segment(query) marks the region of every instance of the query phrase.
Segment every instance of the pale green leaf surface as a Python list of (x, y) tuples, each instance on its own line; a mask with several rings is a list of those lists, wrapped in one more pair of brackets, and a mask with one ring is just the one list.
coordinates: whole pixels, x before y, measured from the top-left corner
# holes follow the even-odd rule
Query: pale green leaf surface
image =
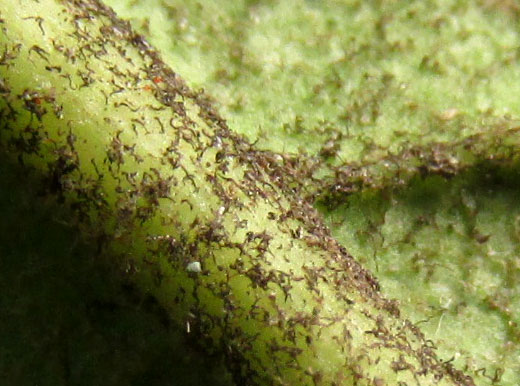
[[(142, 2), (109, 2), (161, 48), (166, 61), (195, 87), (204, 87), (233, 128), (265, 149), (316, 156), (331, 139), (338, 148), (328, 162), (333, 165), (372, 159), (414, 144), (427, 147), (430, 142), (452, 143), (506, 122), (517, 122), (520, 111), (515, 90), (520, 88), (518, 13), (516, 3), (496, 1), (369, 1), (330, 2), (306, 1), (221, 1), (187, 2), (170, 0), (145, 3), (150, 12), (143, 12)], [(515, 174), (497, 182), (491, 177), (500, 171), (475, 169), (448, 182), (439, 177), (415, 181), (403, 191), (366, 192), (346, 198), (344, 204), (332, 210), (324, 209), (334, 233), (360, 261), (378, 275), (385, 293), (400, 300), (404, 312), (428, 334), (446, 360), (453, 359), (459, 368), (468, 368), (481, 385), (492, 384), (504, 369), (499, 385), (516, 385), (520, 379), (520, 318), (519, 201)]]
[[(230, 127), (257, 142), (259, 148), (316, 156), (331, 139), (338, 149), (326, 162), (333, 165), (376, 158), (410, 144), (426, 145), (433, 141), (449, 143), (507, 122), (515, 122), (520, 112), (515, 91), (520, 88), (520, 67), (517, 63), (520, 44), (515, 4), (503, 1), (418, 1), (412, 2), (378, 1), (323, 2), (315, 1), (206, 1), (202, 2), (162, 1), (112, 1), (107, 2), (161, 49), (165, 60), (194, 87), (204, 87), (228, 121)], [(439, 177), (413, 181), (407, 189), (362, 192), (345, 198), (339, 207), (323, 208), (333, 232), (349, 251), (378, 276), (384, 293), (400, 300), (402, 311), (430, 337), (446, 361), (452, 357), (458, 368), (467, 370), (479, 384), (517, 385), (520, 378), (520, 297), (519, 226), (518, 173), (491, 168), (470, 170), (448, 182)], [(493, 383), (495, 371), (505, 370), (500, 382)]]

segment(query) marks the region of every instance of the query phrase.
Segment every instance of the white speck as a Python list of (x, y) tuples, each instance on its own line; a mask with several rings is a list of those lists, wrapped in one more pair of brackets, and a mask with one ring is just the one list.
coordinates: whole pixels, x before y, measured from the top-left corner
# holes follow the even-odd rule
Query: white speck
[(438, 323), (437, 328), (434, 335), (437, 336), (440, 330), (442, 323), (445, 313), (443, 311), (439, 319)]
[(190, 322), (188, 321), (186, 321), (186, 330), (188, 334), (191, 332)]
[(222, 207), (219, 207), (218, 211), (218, 215), (220, 215), (220, 216), (224, 214), (226, 208), (224, 206), (220, 206)]
[(448, 121), (453, 119), (457, 117), (459, 114), (460, 113), (458, 109), (454, 108), (449, 108), (441, 113), (439, 116), (440, 119), (444, 121)]
[(220, 149), (222, 146), (222, 140), (219, 136), (215, 136), (213, 142), (213, 147), (214, 147), (218, 149)]
[(186, 30), (189, 26), (188, 18), (182, 17), (179, 22), (178, 25), (181, 30), (182, 31)]
[(186, 269), (188, 272), (192, 272), (199, 273), (201, 272), (201, 266), (200, 262), (196, 261), (188, 264)]

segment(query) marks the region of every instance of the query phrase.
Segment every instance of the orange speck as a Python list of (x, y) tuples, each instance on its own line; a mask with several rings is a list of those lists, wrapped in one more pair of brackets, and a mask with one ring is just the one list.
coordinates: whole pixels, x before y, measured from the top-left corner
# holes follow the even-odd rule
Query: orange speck
[(153, 78), (153, 82), (156, 84), (157, 84), (163, 81), (163, 78), (160, 76), (156, 76)]

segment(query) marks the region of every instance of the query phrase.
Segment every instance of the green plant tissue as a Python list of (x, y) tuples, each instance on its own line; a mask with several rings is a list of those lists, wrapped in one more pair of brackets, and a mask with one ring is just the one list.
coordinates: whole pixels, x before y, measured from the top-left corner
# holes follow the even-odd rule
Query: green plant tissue
[[(333, 200), (326, 199), (330, 182), (341, 168), (400, 156), (404, 149), (425, 149), (442, 144), (443, 155), (448, 155), (466, 139), (499, 133), (516, 125), (520, 116), (520, 33), (518, 26), (520, 7), (514, 0), (434, 0), (420, 1), (216, 0), (194, 1), (168, 0), (108, 0), (104, 1), (161, 51), (163, 59), (195, 89), (203, 88), (232, 130), (246, 136), (257, 148), (319, 163), (320, 168), (308, 185), (326, 198), (316, 201), (334, 235), (358, 261), (375, 274), (385, 295), (398, 300), (403, 316), (417, 325), (436, 348), (441, 358), (472, 376), (477, 385), (516, 386), (520, 381), (520, 169), (515, 162), (493, 164), (493, 147), (484, 145), (469, 167), (448, 178), (438, 175), (416, 175), (404, 184), (335, 195)], [(4, 215), (0, 224), (0, 284), (0, 306), (8, 312), (0, 316), (0, 378), (13, 385), (115, 385), (128, 384), (137, 385), (204, 384), (232, 384), (217, 358), (205, 358), (175, 333), (153, 301), (139, 297), (124, 283), (109, 283), (110, 268), (94, 268), (96, 251), (74, 243), (74, 234), (67, 227), (48, 220), (48, 208), (35, 208), (30, 199), (16, 193), (27, 189), (7, 167), (0, 170), (2, 185), (14, 188), (0, 190), (0, 204)], [(59, 236), (43, 242), (40, 228)], [(77, 274), (90, 278), (77, 281)]]
[[(284, 153), (324, 157), (326, 165), (345, 165), (396, 153), (404, 147), (454, 143), (475, 134), (489, 132), (505, 122), (517, 123), (520, 111), (516, 96), (520, 85), (520, 35), (517, 24), (520, 8), (515, 2), (494, 0), (466, 1), (232, 1), (187, 2), (171, 0), (130, 2), (109, 0), (114, 9), (162, 50), (165, 60), (195, 88), (203, 87), (213, 99), (233, 130), (242, 133), (261, 148)], [(478, 384), (516, 385), (520, 380), (520, 283), (518, 175), (513, 166), (507, 172), (493, 167), (477, 166), (449, 181), (440, 177), (416, 178), (406, 188), (364, 192), (345, 198), (339, 206), (322, 207), (335, 236), (378, 277), (387, 296), (398, 299), (405, 314), (427, 334), (443, 356), (471, 374)], [(334, 152), (325, 152), (333, 144)]]

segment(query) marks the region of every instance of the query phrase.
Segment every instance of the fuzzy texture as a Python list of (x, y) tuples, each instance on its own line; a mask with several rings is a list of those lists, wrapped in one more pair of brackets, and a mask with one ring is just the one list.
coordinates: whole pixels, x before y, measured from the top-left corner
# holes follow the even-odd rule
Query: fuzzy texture
[[(305, 1), (287, 21), (287, 2), (268, 8), (260, 3), (216, 7), (210, 2), (194, 7), (170, 1), (153, 8), (152, 16), (168, 14), (174, 24), (157, 23), (140, 12), (143, 30), (155, 39), (150, 29), (177, 27), (169, 36), (175, 49), (163, 48), (168, 62), (192, 83), (207, 86), (234, 129), (257, 141), (255, 148), (229, 130), (202, 92), (192, 92), (178, 76), (165, 69), (155, 53), (121, 23), (102, 29), (102, 39), (76, 19), (76, 36), (92, 44), (33, 44), (26, 53), (35, 69), (46, 55), (61, 52), (70, 67), (49, 64), (27, 89), (14, 70), (15, 83), (3, 84), (4, 94), (23, 87), (7, 98), (6, 114), (19, 104), (33, 115), (20, 134), (4, 133), (8, 148), (26, 166), (34, 166), (45, 196), (68, 202), (75, 215), (68, 218), (108, 255), (116, 257), (143, 291), (155, 294), (183, 326), (197, 334), (202, 345), (225, 348), (237, 380), (252, 382), (258, 363), (283, 351), (288, 368), (297, 360), (309, 379), (323, 383), (331, 376), (302, 367), (299, 350), (306, 347), (294, 338), (319, 321), (309, 300), (305, 301), (312, 315), (291, 315), (275, 301), (281, 297), (268, 291), (268, 304), (262, 303), (259, 290), (248, 293), (266, 314), (257, 326), (293, 327), (282, 339), (297, 346), (281, 346), (275, 333), (253, 342), (272, 351), (259, 357), (256, 348), (252, 359), (239, 355), (252, 340), (218, 322), (220, 305), (225, 304), (225, 323), (235, 324), (244, 300), (238, 293), (250, 286), (272, 291), (274, 284), (284, 299), (296, 287), (297, 293), (320, 282), (342, 282), (345, 288), (318, 287), (320, 307), (337, 293), (348, 293), (349, 317), (340, 322), (338, 314), (325, 317), (350, 326), (357, 311), (363, 314), (359, 323), (371, 339), (352, 337), (349, 370), (361, 377), (358, 382), (378, 385), (406, 380), (414, 370), (395, 356), (385, 371), (364, 363), (383, 358), (377, 347), (404, 350), (392, 340), (392, 318), (383, 308), (397, 316), (397, 304), (379, 298), (376, 281), (333, 241), (309, 204), (318, 197), (336, 237), (379, 276), (386, 292), (401, 298), (405, 315), (429, 333), (425, 339), (411, 322), (403, 322), (414, 355), (439, 377), (447, 372), (458, 385), (473, 382), (450, 366), (466, 370), (478, 384), (515, 384), (517, 379), (516, 352), (515, 280), (518, 269), (514, 240), (499, 236), (516, 233), (516, 221), (507, 221), (503, 231), (488, 206), (515, 208), (514, 199), (479, 199), (479, 181), (497, 175), (490, 185), (503, 191), (511, 182), (495, 182), (501, 172), (489, 162), (482, 171), (470, 169), (450, 186), (438, 178), (416, 179), (431, 174), (452, 176), (490, 159), (511, 167), (518, 139), (515, 119), (505, 114), (512, 106), (500, 88), (514, 78), (515, 67), (506, 60), (514, 51), (516, 36), (502, 20), (514, 16), (515, 8), (489, 2), (478, 6), (431, 2), (434, 12), (424, 12), (420, 2), (375, 3), (322, 6)], [(231, 269), (249, 278), (240, 283), (220, 276), (219, 289), (196, 276), (217, 277), (208, 259), (229, 262), (216, 269)], [(343, 275), (332, 279), (320, 269), (329, 253), (340, 256)], [(294, 271), (292, 264), (321, 251), (326, 255), (324, 260), (308, 257), (319, 274)], [(461, 332), (451, 326), (464, 325), (478, 318), (486, 339)], [(141, 52), (137, 56), (120, 40), (113, 47), (117, 53), (104, 51), (110, 36), (116, 40), (124, 37)], [(264, 257), (275, 247), (287, 264), (280, 264)], [(285, 245), (302, 245), (293, 259), (282, 254)], [(232, 249), (253, 265), (236, 267)], [(48, 112), (63, 120), (56, 137)], [(489, 80), (497, 69), (510, 71), (510, 78)], [(59, 96), (71, 97), (70, 88), (80, 89), (74, 102), (62, 103)], [(4, 66), (12, 65), (17, 47), (3, 55)], [(102, 58), (121, 65), (118, 56), (126, 58), (128, 67), (106, 66)], [(439, 37), (445, 41), (432, 53), (430, 36)], [(30, 16), (43, 34), (47, 20)], [(171, 294), (187, 290), (192, 294), (171, 302)], [(178, 120), (165, 130), (166, 110)], [(383, 189), (381, 193), (348, 194), (369, 188)], [(102, 129), (94, 141), (90, 133), (91, 123)], [(68, 80), (69, 89), (50, 76), (49, 72)], [(435, 358), (432, 348), (436, 344), (447, 364)], [(411, 182), (409, 193), (391, 189)], [(264, 93), (252, 92), (262, 84), (272, 85)], [(449, 266), (452, 274), (446, 276), (435, 267)], [(435, 203), (442, 191), (445, 212)], [(385, 341), (365, 352), (372, 339)], [(164, 148), (167, 135), (177, 139)], [(302, 150), (300, 143), (309, 138), (311, 143)], [(152, 66), (140, 67), (139, 57)], [(423, 373), (418, 382), (430, 384)], [(357, 296), (369, 302), (361, 307)], [(164, 222), (163, 209), (171, 211)], [(430, 244), (440, 245), (438, 255)], [(243, 212), (244, 201), (252, 214)], [(105, 149), (103, 156), (91, 149)], [(294, 25), (299, 33), (287, 33)], [(293, 285), (305, 279), (307, 286)], [(278, 230), (288, 235), (277, 239)]]
[[(259, 148), (282, 151), (299, 159), (301, 176), (310, 181), (301, 195), (317, 198), (335, 237), (361, 262), (376, 275), (385, 293), (399, 300), (404, 314), (419, 325), (436, 344), (444, 359), (471, 373), (478, 384), (517, 385), (520, 378), (519, 288), (520, 272), (516, 189), (519, 109), (514, 97), (520, 85), (518, 58), (520, 39), (517, 29), (518, 5), (511, 1), (354, 1), (328, 2), (298, 1), (208, 1), (198, 4), (174, 0), (145, 2), (108, 0), (163, 51), (167, 62), (176, 67), (190, 84), (208, 90), (232, 129), (247, 135)], [(151, 12), (142, 12), (143, 3)]]
[[(414, 324), (400, 317), (396, 304), (380, 296), (378, 282), (333, 239), (312, 206), (295, 193), (288, 178), (293, 164), (280, 155), (254, 150), (248, 142), (233, 133), (200, 93), (192, 92), (177, 74), (167, 68), (143, 37), (136, 34), (109, 9), (95, 1), (56, 1), (11, 2), (2, 11), (0, 42), (6, 47), (1, 61), (2, 119), (0, 142), (5, 159), (20, 163), (39, 183), (39, 194), (68, 208), (71, 222), (97, 244), (100, 251), (116, 261), (142, 290), (155, 296), (177, 322), (199, 338), (201, 345), (226, 352), (227, 363), (238, 383), (257, 384), (385, 384), (412, 383), (448, 385), (473, 385), (471, 378), (436, 357), (433, 347)], [(188, 269), (198, 261), (203, 271)]]

